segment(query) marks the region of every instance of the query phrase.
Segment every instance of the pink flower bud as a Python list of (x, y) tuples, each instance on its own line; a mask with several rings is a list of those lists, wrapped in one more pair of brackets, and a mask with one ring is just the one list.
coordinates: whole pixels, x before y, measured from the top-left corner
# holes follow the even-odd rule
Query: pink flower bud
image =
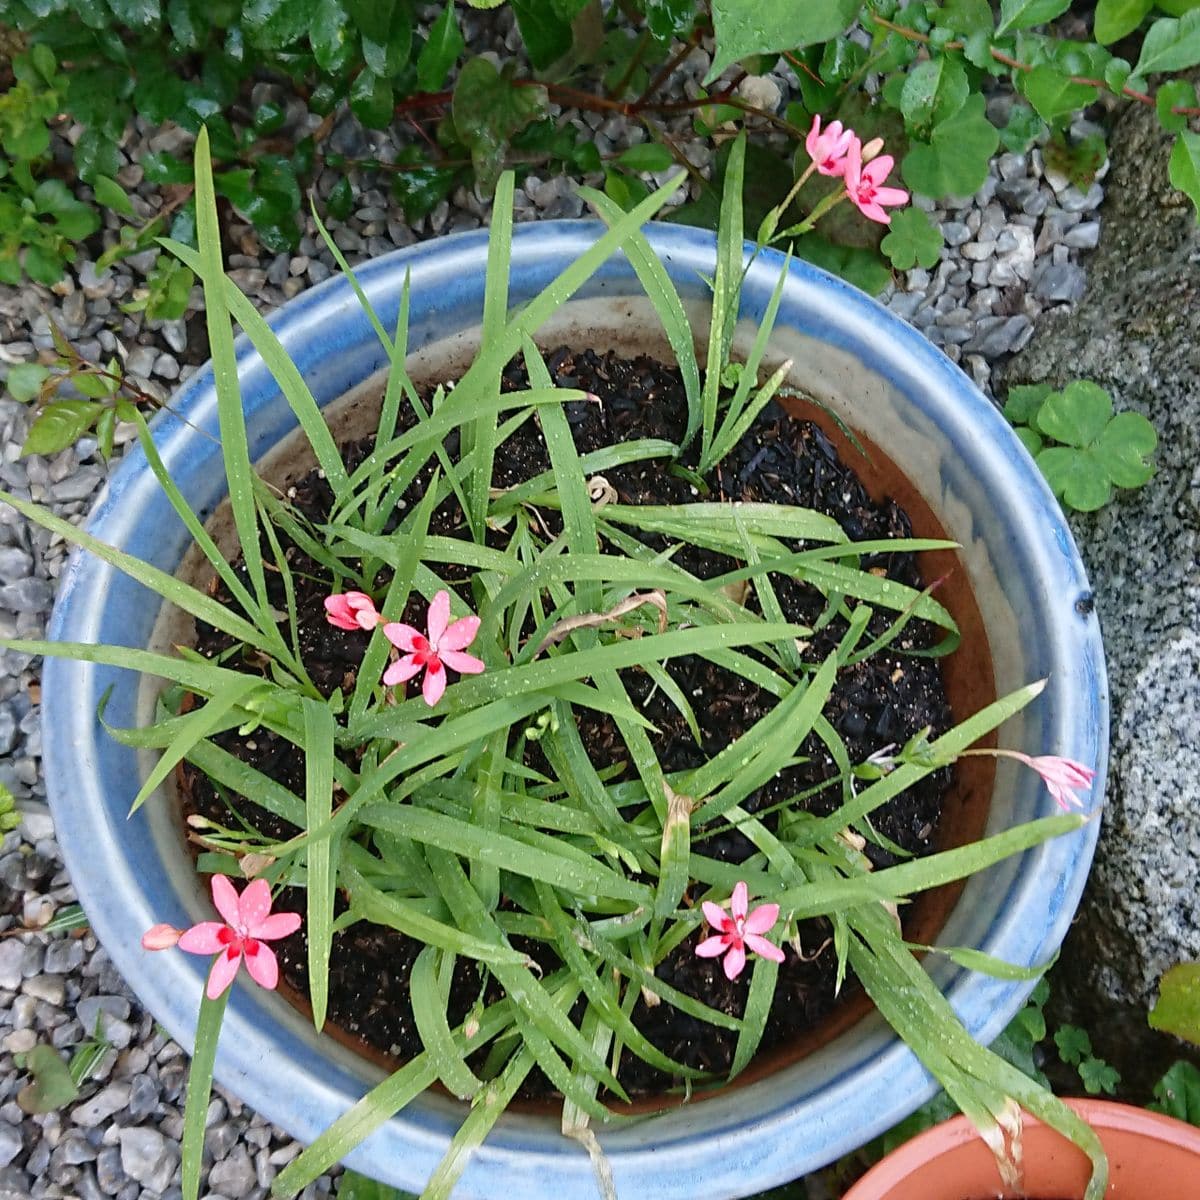
[(147, 950), (155, 951), (173, 948), (179, 941), (182, 931), (168, 924), (158, 924), (146, 931), (141, 940), (142, 947)]

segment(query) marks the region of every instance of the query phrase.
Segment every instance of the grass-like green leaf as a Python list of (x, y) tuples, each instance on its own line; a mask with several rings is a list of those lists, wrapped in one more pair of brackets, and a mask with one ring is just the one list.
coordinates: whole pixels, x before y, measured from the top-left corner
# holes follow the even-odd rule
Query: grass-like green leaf
[(200, 1006), (194, 1046), (190, 1063), (186, 1093), (183, 1132), (181, 1142), (183, 1200), (198, 1200), (206, 1123), (219, 1035), (230, 992), (228, 988), (215, 1001), (203, 995)]
[[(306, 924), (309, 990), (315, 1028), (319, 1030), (324, 1026), (328, 999), (329, 960), (333, 933), (333, 914), (337, 868), (335, 861), (338, 838), (329, 838), (310, 843), (307, 852)], [(307, 698), (303, 704), (304, 722), (306, 809), (306, 826), (310, 828), (327, 821), (332, 812), (333, 792), (334, 718), (327, 704)]]
[[(432, 947), (426, 946), (417, 957), (410, 974), (409, 987), (414, 1020), (425, 1052), (437, 1071), (438, 1077), (450, 1093), (465, 1100), (474, 1096), (483, 1085), (467, 1065), (462, 1052), (455, 1042), (446, 1018), (447, 990), (439, 979), (438, 954)], [(452, 970), (453, 956), (449, 954), (445, 960)], [(450, 972), (442, 972), (447, 981)]]

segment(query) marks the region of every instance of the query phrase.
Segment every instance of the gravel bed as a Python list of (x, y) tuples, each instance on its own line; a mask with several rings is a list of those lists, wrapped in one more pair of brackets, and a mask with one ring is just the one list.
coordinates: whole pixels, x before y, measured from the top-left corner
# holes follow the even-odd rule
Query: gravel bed
[[(176, 1200), (186, 1056), (137, 1002), (89, 931), (82, 934), (0, 936), (0, 1200), (30, 1197), (135, 1200)], [(1039, 313), (1078, 300), (1084, 289), (1086, 252), (1099, 242), (1100, 183), (1082, 191), (1048, 169), (1038, 149), (999, 157), (979, 194), (952, 206), (925, 205), (942, 228), (947, 244), (935, 269), (904, 272), (883, 297), (891, 309), (927, 334), (987, 392), (993, 366), (1028, 343)], [(80, 261), (57, 286), (0, 287), (0, 373), (51, 348), (50, 321), (55, 321), (86, 359), (118, 356), (149, 394), (165, 400), (205, 357), (199, 288), (183, 321), (150, 322), (122, 311), (154, 263), (151, 251), (99, 272), (93, 260)], [(218, 1087), (207, 1115), (208, 1200), (262, 1200), (276, 1172), (300, 1150), (298, 1145)], [(31, 415), (23, 405), (0, 399), (0, 487), (44, 503), (71, 521), (81, 522), (108, 473), (89, 439), (52, 458), (19, 458)], [(0, 931), (41, 927), (75, 897), (55, 843), (52, 820), (34, 807), (0, 846)], [(407, 223), (381, 179), (354, 169), (357, 209), (346, 222), (326, 222), (351, 263), (433, 236), (478, 227), (487, 221), (488, 205), (463, 188), (415, 226)], [(65, 545), (0, 504), (0, 637), (40, 637), (66, 555)], [(0, 655), (0, 780), (28, 807), (42, 800), (37, 662), (9, 650)], [(230, 274), (264, 311), (278, 306), (337, 269), (310, 228), (293, 254), (263, 251), (250, 226), (232, 226)], [(26, 1117), (15, 1100), (27, 1077), (13, 1057), (43, 1042), (69, 1053), (98, 1028), (112, 1044), (73, 1105), (45, 1116)], [(140, 218), (149, 219), (162, 199), (143, 181), (138, 159), (151, 149), (186, 153), (191, 139), (179, 129), (134, 127), (127, 132), (121, 176)], [(517, 220), (580, 216), (584, 208), (566, 176), (530, 174), (516, 191)], [(343, 114), (329, 132), (328, 149), (355, 158), (373, 156), (386, 163), (414, 136), (410, 128), (371, 133)], [(609, 115), (568, 115), (606, 156), (645, 139), (645, 129)], [(780, 113), (791, 97), (789, 77), (782, 71), (740, 84), (747, 100)], [(489, 37), (497, 52), (511, 58), (518, 45), (506, 18), (463, 12), (469, 38)], [(710, 57), (698, 48), (683, 61), (665, 87), (667, 98), (696, 97)], [(674, 142), (701, 173), (711, 172), (711, 143), (695, 136), (687, 115), (667, 126)], [(288, 132), (301, 137), (320, 121), (275, 84), (259, 84), (254, 103), (280, 98), (288, 104)], [(305, 1200), (332, 1193), (336, 1171), (304, 1190)], [(319, 200), (328, 195), (340, 175), (326, 168), (315, 182)], [(1002, 124), (1007, 97), (992, 98), (992, 117)], [(785, 148), (781, 136), (767, 132), (762, 140)], [(602, 187), (599, 174), (584, 181)]]

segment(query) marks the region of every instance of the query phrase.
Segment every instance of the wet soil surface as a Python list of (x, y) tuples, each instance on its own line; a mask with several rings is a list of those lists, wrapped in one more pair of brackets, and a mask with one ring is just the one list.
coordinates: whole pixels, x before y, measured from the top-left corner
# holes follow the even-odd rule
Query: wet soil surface
[[(665, 458), (605, 470), (605, 477), (624, 504), (686, 504), (699, 499), (757, 501), (809, 507), (834, 518), (853, 540), (909, 537), (909, 518), (892, 501), (877, 506), (818, 426), (793, 419), (772, 403), (707, 480), (711, 493), (704, 497), (689, 478), (671, 473)], [(937, 660), (903, 653), (933, 644), (934, 632), (912, 621), (893, 645), (841, 673), (823, 713), (843, 738), (853, 763), (930, 725), (936, 735), (952, 725)], [(560, 350), (547, 359), (557, 386), (582, 388), (599, 398), (567, 404), (566, 414), (579, 453), (638, 438), (683, 439), (687, 401), (677, 372), (655, 361)], [(402, 1061), (421, 1050), (409, 1003), (408, 974), (421, 946), (395, 930), (359, 923), (334, 938), (329, 979), (329, 1021), (384, 1056)], [(621, 672), (628, 693), (659, 730), (650, 737), (665, 772), (697, 767), (743, 733), (775, 705), (775, 696), (697, 656), (668, 661), (666, 669), (693, 704), (702, 739), (699, 746), (676, 709), (640, 670)], [(827, 922), (816, 920), (801, 925), (802, 955), (788, 945), (760, 1055), (809, 1031), (833, 1009), (836, 963)], [(352, 687), (369, 635), (343, 632), (325, 622), (322, 601), (331, 589), (327, 571), (283, 539), (296, 585), (303, 658), (315, 683), (326, 692)], [(631, 1017), (648, 1039), (676, 1061), (721, 1075), (731, 1062), (737, 1034), (704, 1023), (665, 1002), (649, 1007), (640, 999)], [(950, 772), (931, 775), (874, 813), (874, 829), (911, 855), (932, 851)], [(730, 983), (717, 960), (696, 958), (693, 947), (703, 932), (688, 938), (655, 971), (663, 981), (731, 1015), (742, 1015), (751, 972)], [(303, 796), (304, 761), (287, 742), (262, 729), (245, 738), (232, 731), (215, 739), (223, 748)], [(837, 774), (826, 747), (812, 734), (796, 751), (807, 761), (783, 771), (743, 803), (752, 812), (771, 808)], [(551, 467), (536, 420), (528, 420), (497, 452), (492, 485), (509, 488)], [(583, 709), (578, 729), (597, 768), (628, 763), (628, 753), (611, 717)], [(771, 577), (784, 615), (790, 622), (811, 623), (825, 610), (825, 598), (809, 586), (775, 574)], [(288, 489), (288, 500), (314, 525), (326, 520), (333, 500), (328, 484), (315, 471)], [(617, 1074), (631, 1096), (660, 1093), (679, 1083), (626, 1052)], [(229, 823), (227, 802), (199, 772), (185, 768), (186, 810)], [(308, 994), (304, 929), (277, 946), (285, 987)], [(451, 989), (450, 1024), (462, 1019), (481, 993), (477, 967), (460, 959)], [(923, 587), (913, 555), (893, 553), (864, 559), (864, 567), (909, 586)], [(743, 835), (729, 829), (697, 838), (707, 855), (738, 863), (754, 851)], [(744, 565), (706, 550), (685, 546), (673, 560), (703, 579)], [(228, 797), (242, 818), (265, 834), (284, 839), (296, 830), (243, 797)], [(802, 658), (817, 664), (839, 643), (846, 623), (837, 617), (809, 639)], [(429, 532), (451, 537), (468, 537), (460, 507), (452, 498), (434, 511)], [(805, 803), (814, 814), (829, 813), (841, 803), (841, 787), (827, 787)], [(201, 626), (197, 646), (208, 656), (230, 649), (228, 637)], [(433, 473), (429, 465), (407, 491), (397, 517), (421, 499)], [(466, 572), (448, 567), (442, 575), (474, 607)], [(402, 620), (422, 628), (426, 603), (420, 597), (409, 603)], [(342, 450), (351, 469), (370, 453), (370, 443), (352, 443)], [(869, 843), (865, 851), (878, 868), (897, 861), (891, 850)], [(546, 945), (523, 946), (550, 970), (559, 964)], [(515, 363), (506, 371), (506, 388), (527, 386), (524, 370)], [(302, 891), (283, 894), (276, 907), (304, 911)], [(535, 1071), (526, 1083), (526, 1094), (548, 1094), (550, 1085)], [(867, 638), (885, 630), (893, 617), (875, 614)], [(539, 517), (554, 532), (558, 516), (547, 509)], [(445, 443), (452, 457), (458, 450), (456, 434)], [(655, 535), (640, 535), (648, 545), (664, 546)], [(637, 778), (628, 765), (618, 778)], [(491, 981), (484, 996), (499, 994)], [(243, 669), (262, 670), (248, 659)]]

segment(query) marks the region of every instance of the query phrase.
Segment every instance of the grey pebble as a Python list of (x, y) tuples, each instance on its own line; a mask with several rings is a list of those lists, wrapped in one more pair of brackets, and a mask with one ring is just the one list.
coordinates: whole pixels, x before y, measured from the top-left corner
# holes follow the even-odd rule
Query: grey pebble
[(21, 1152), (23, 1148), (23, 1142), (19, 1129), (7, 1124), (0, 1124), (0, 1167), (8, 1167)]
[(1086, 286), (1086, 276), (1082, 268), (1072, 263), (1066, 263), (1061, 265), (1052, 264), (1040, 272), (1033, 285), (1033, 292), (1036, 297), (1051, 302), (1075, 302), (1081, 298)]
[(83, 945), (79, 939), (68, 938), (52, 941), (46, 949), (43, 968), (49, 974), (65, 974), (75, 970), (82, 964), (84, 957)]
[(170, 1183), (178, 1160), (178, 1150), (157, 1130), (147, 1126), (136, 1126), (120, 1130), (120, 1165), (125, 1174), (153, 1192), (163, 1192)]
[(106, 1121), (128, 1105), (131, 1089), (128, 1083), (117, 1082), (108, 1085), (99, 1092), (79, 1104), (72, 1110), (71, 1118), (74, 1123), (85, 1128), (93, 1128)]

